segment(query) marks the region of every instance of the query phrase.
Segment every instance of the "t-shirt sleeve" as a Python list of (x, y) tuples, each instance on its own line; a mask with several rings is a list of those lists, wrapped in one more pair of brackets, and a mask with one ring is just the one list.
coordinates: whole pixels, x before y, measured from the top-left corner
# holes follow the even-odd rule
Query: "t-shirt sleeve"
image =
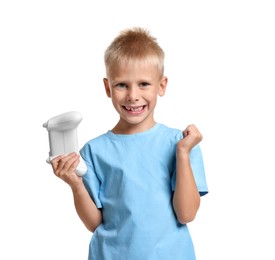
[(101, 204), (99, 193), (100, 195), (100, 190), (101, 182), (97, 175), (95, 171), (94, 165), (92, 161), (91, 151), (89, 145), (86, 144), (80, 151), (80, 154), (87, 166), (87, 170), (86, 174), (82, 177), (83, 182), (90, 196), (93, 200), (97, 207), (98, 208), (102, 208), (102, 202)]
[[(197, 145), (191, 150), (190, 155), (190, 162), (193, 173), (198, 190), (201, 196), (206, 195), (208, 192), (208, 188), (205, 175), (205, 172), (203, 159), (201, 149), (199, 145)], [(172, 190), (176, 189), (175, 188), (176, 180), (176, 170), (175, 168), (172, 177), (172, 184), (171, 182)]]

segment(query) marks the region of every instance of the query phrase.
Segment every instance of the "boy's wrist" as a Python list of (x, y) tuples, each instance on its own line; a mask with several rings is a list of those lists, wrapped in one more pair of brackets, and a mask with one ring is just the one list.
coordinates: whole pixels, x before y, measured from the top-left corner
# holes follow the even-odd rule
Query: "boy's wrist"
[(190, 158), (190, 152), (188, 150), (182, 149), (177, 149), (176, 154), (177, 158), (180, 158), (185, 160), (189, 160)]
[(82, 191), (83, 189), (84, 187), (85, 189), (84, 183), (82, 181), (82, 177), (81, 180), (79, 182), (75, 183), (72, 185), (70, 185), (71, 188), (73, 193), (78, 193)]

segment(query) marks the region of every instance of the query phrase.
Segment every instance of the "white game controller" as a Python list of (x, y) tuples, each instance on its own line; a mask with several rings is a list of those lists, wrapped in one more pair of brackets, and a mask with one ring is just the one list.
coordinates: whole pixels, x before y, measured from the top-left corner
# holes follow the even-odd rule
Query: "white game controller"
[[(82, 120), (82, 117), (79, 112), (73, 111), (65, 113), (56, 116), (50, 119), (42, 125), (48, 130), (49, 138), (49, 144), (50, 148), (49, 157), (47, 160), (48, 164), (54, 158), (60, 155), (67, 154), (74, 152), (79, 153), (78, 141), (77, 134), (77, 127)], [(87, 172), (87, 167), (80, 155), (80, 162), (76, 169), (76, 173), (78, 176), (82, 176)]]

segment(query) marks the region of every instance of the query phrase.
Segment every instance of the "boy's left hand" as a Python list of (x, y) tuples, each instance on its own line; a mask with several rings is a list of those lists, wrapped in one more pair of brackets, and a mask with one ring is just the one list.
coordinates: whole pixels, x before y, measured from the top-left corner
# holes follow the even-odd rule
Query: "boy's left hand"
[(202, 135), (194, 124), (190, 124), (192, 125), (188, 125), (186, 129), (183, 132), (183, 136), (184, 138), (179, 141), (177, 145), (177, 150), (180, 151), (186, 152), (190, 152), (192, 148), (200, 142), (203, 138), (203, 136)]

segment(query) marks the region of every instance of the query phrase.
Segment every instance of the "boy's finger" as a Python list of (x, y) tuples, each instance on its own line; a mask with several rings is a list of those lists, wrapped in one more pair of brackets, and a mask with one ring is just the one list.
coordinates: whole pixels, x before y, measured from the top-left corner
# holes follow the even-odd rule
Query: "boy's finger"
[(74, 166), (72, 166), (75, 162), (79, 160), (79, 155), (75, 154), (77, 153), (73, 153), (69, 155), (64, 158), (63, 158), (59, 161), (58, 166), (59, 168), (64, 170), (65, 171), (71, 170), (70, 169)]

